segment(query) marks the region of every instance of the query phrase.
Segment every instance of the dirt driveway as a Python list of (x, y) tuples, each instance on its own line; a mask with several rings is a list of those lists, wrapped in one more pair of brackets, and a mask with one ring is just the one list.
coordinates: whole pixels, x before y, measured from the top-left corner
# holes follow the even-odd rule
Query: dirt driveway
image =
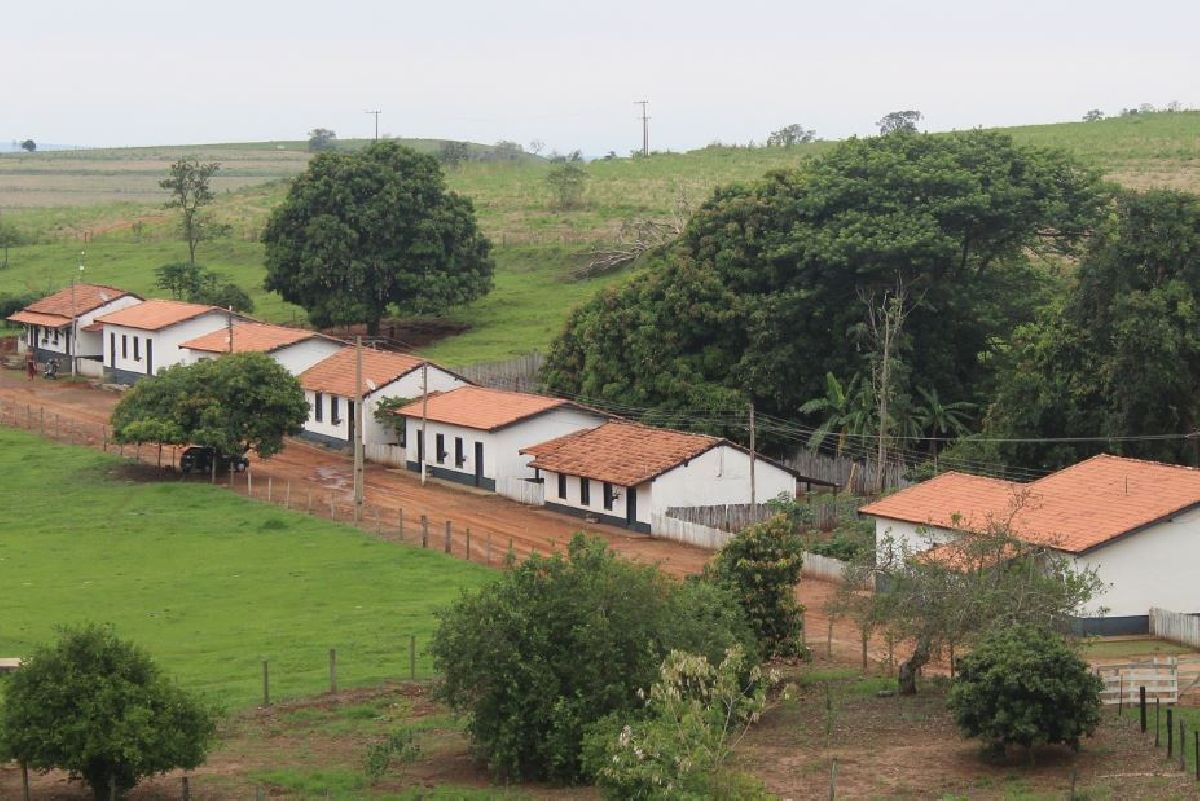
[[(435, 480), (422, 485), (418, 477), (406, 470), (367, 463), (364, 479), (366, 507), (362, 526), (385, 539), (421, 542), (420, 518), (428, 519), (428, 547), (445, 548), (445, 521), (451, 521), (451, 553), (479, 562), (499, 564), (510, 543), (518, 556), (561, 549), (580, 530), (603, 537), (615, 551), (632, 560), (659, 564), (666, 572), (678, 576), (698, 573), (713, 553), (691, 546), (638, 534), (519, 503), (491, 493)], [(235, 491), (303, 511), (348, 522), (352, 514), (352, 464), (348, 456), (292, 438), (282, 453), (266, 460), (252, 459), (251, 475), (219, 476), (217, 480)], [(100, 447), (105, 443), (104, 430), (120, 394), (62, 381), (28, 380), (19, 372), (0, 370), (0, 422), (38, 431), (61, 440)], [(807, 606), (806, 623), (815, 647), (824, 648), (828, 632), (824, 606), (836, 588), (831, 584), (806, 578), (799, 587), (798, 600)], [(834, 657), (853, 665), (860, 659), (861, 644), (857, 630), (845, 621), (836, 621), (833, 632)], [(147, 446), (139, 450), (142, 461), (154, 465), (159, 459), (158, 449)], [(872, 641), (871, 658), (884, 658), (884, 643)], [(162, 449), (163, 464), (173, 461), (171, 448)], [(125, 447), (124, 455), (133, 456), (133, 448)]]

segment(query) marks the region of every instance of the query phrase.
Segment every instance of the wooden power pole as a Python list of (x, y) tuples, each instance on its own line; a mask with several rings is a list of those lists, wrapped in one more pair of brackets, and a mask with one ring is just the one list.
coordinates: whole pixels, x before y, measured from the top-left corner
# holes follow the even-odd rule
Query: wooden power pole
[(355, 405), (353, 421), (354, 427), (354, 522), (361, 522), (364, 499), (363, 474), (363, 415), (362, 411), (363, 391), (362, 344), (362, 336), (356, 336), (355, 351)]

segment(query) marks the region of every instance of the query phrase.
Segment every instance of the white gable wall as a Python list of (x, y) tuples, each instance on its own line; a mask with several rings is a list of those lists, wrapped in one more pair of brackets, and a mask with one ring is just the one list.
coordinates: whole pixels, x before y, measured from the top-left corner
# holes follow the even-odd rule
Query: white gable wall
[[(470, 476), (475, 474), (475, 442), (482, 442), (484, 447), (483, 477), (494, 481), (533, 478), (533, 469), (528, 466), (533, 456), (520, 454), (520, 450), (579, 430), (596, 427), (606, 420), (600, 415), (569, 407), (558, 407), (492, 432), (429, 421), (426, 437), (426, 464)], [(415, 463), (418, 459), (417, 433), (422, 425), (420, 417), (410, 417), (407, 421), (407, 460)], [(463, 437), (465, 463), (460, 466), (455, 465), (455, 437)], [(439, 433), (444, 435), (447, 455), (442, 463), (437, 462), (436, 438)]]
[[(381, 401), (387, 398), (416, 398), (421, 396), (423, 387), (422, 370), (418, 368), (366, 396), (363, 412), (364, 444), (371, 445), (394, 443), (396, 437), (394, 428), (381, 425), (374, 419), (374, 413)], [(305, 398), (310, 408), (308, 421), (304, 425), (304, 429), (317, 435), (350, 443), (350, 410), (354, 399), (322, 393), (322, 421), (317, 421), (315, 417), (315, 392), (305, 389)], [(428, 391), (448, 391), (464, 384), (463, 380), (437, 367), (430, 366), (428, 370)], [(340, 417), (337, 423), (332, 420), (330, 400), (337, 396)], [(412, 454), (409, 459), (415, 459), (415, 445)], [(342, 346), (338, 344), (333, 350), (340, 350)]]
[(1200, 613), (1200, 584), (1197, 580), (1197, 566), (1200, 562), (1200, 509), (1192, 509), (1173, 518), (1116, 539), (1096, 549), (1073, 557), (1077, 569), (1095, 568), (1099, 576), (1110, 587), (1092, 604), (1107, 607), (1109, 617), (1147, 615), (1152, 606), (1189, 614)]
[(629, 492), (636, 492), (635, 520), (648, 526), (651, 522), (651, 503), (652, 483), (645, 483), (633, 488), (613, 484), (614, 495), (612, 509), (606, 510), (604, 506), (604, 482), (593, 479), (589, 481), (589, 503), (583, 504), (581, 494), (582, 478), (570, 475), (564, 476), (565, 486), (564, 496), (559, 494), (559, 474), (552, 471), (542, 470), (544, 496), (544, 503), (564, 507), (588, 513), (627, 519)]
[[(663, 515), (668, 508), (750, 502), (750, 458), (748, 453), (726, 445), (719, 445), (657, 477), (652, 484), (650, 512)], [(790, 498), (796, 498), (797, 480), (790, 472), (758, 458), (755, 462), (755, 499), (759, 504), (783, 494)]]
[[(150, 331), (118, 325), (105, 324), (103, 330), (104, 365), (119, 370), (147, 375), (155, 374), (160, 370), (173, 365), (186, 362), (187, 353), (178, 346), (184, 342), (211, 332), (228, 325), (227, 312), (212, 311), (155, 331)], [(148, 371), (147, 341), (152, 342), (153, 361)], [(138, 359), (134, 358), (134, 341), (135, 337), (138, 341)], [(126, 337), (125, 355), (122, 357), (122, 336)]]
[(877, 563), (881, 564), (887, 560), (888, 540), (892, 540), (890, 546), (896, 557), (906, 553), (910, 555), (920, 553), (942, 544), (956, 540), (960, 536), (957, 532), (947, 529), (882, 518), (875, 518)]
[[(81, 330), (93, 323), (96, 318), (143, 302), (134, 296), (123, 296), (79, 316), (75, 326), (78, 330), (79, 344), (77, 355), (81, 357), (100, 357), (103, 353), (103, 343), (101, 332), (89, 332)], [(26, 325), (24, 336), (21, 341), (23, 346), (31, 346), (67, 356), (71, 329), (70, 325), (58, 330), (58, 339), (55, 343), (54, 330), (38, 326)], [(63, 368), (70, 368), (64, 362)]]
[(268, 354), (293, 375), (297, 376), (317, 363), (333, 355), (345, 346), (341, 343), (319, 337), (314, 337), (274, 350)]

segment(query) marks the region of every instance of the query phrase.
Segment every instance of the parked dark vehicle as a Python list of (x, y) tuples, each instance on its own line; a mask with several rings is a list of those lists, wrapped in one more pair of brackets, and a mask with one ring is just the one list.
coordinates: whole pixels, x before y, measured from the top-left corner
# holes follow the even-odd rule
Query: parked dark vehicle
[(186, 474), (194, 471), (203, 473), (212, 472), (214, 455), (217, 457), (217, 472), (228, 472), (231, 468), (235, 472), (243, 472), (248, 469), (249, 463), (245, 455), (232, 456), (224, 454), (217, 454), (213, 448), (206, 446), (191, 446), (184, 451), (180, 458), (180, 471)]

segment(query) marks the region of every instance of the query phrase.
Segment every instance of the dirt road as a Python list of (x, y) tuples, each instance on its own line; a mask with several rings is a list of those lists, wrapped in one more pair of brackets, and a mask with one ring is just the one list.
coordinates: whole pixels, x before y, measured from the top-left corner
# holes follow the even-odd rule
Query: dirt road
[[(386, 539), (421, 542), (420, 518), (428, 519), (428, 547), (445, 548), (445, 522), (451, 521), (451, 553), (480, 562), (499, 563), (510, 544), (518, 556), (561, 549), (580, 530), (603, 537), (617, 553), (635, 561), (659, 564), (664, 571), (677, 576), (698, 573), (713, 553), (692, 546), (633, 533), (522, 504), (494, 494), (434, 480), (423, 485), (413, 472), (367, 463), (364, 479), (366, 506), (362, 526)], [(250, 475), (219, 476), (217, 481), (244, 495), (250, 490), (254, 497), (343, 521), (352, 517), (352, 463), (344, 453), (332, 451), (292, 438), (282, 453), (266, 460), (253, 458)], [(31, 382), (18, 372), (0, 370), (0, 422), (44, 432), (49, 436), (99, 448), (105, 443), (105, 427), (120, 394), (83, 385), (38, 379)], [(831, 584), (806, 578), (799, 587), (798, 600), (807, 606), (806, 624), (816, 647), (824, 647), (828, 632), (824, 606), (836, 588)], [(836, 621), (833, 632), (834, 657), (852, 664), (860, 658), (861, 644), (857, 630), (845, 621)], [(154, 465), (159, 459), (158, 449), (147, 445), (138, 451), (142, 461)], [(872, 642), (871, 657), (880, 660), (886, 652), (882, 641)], [(164, 448), (161, 457), (165, 465), (174, 460), (172, 449)], [(123, 455), (133, 456), (134, 450), (127, 446)]]

